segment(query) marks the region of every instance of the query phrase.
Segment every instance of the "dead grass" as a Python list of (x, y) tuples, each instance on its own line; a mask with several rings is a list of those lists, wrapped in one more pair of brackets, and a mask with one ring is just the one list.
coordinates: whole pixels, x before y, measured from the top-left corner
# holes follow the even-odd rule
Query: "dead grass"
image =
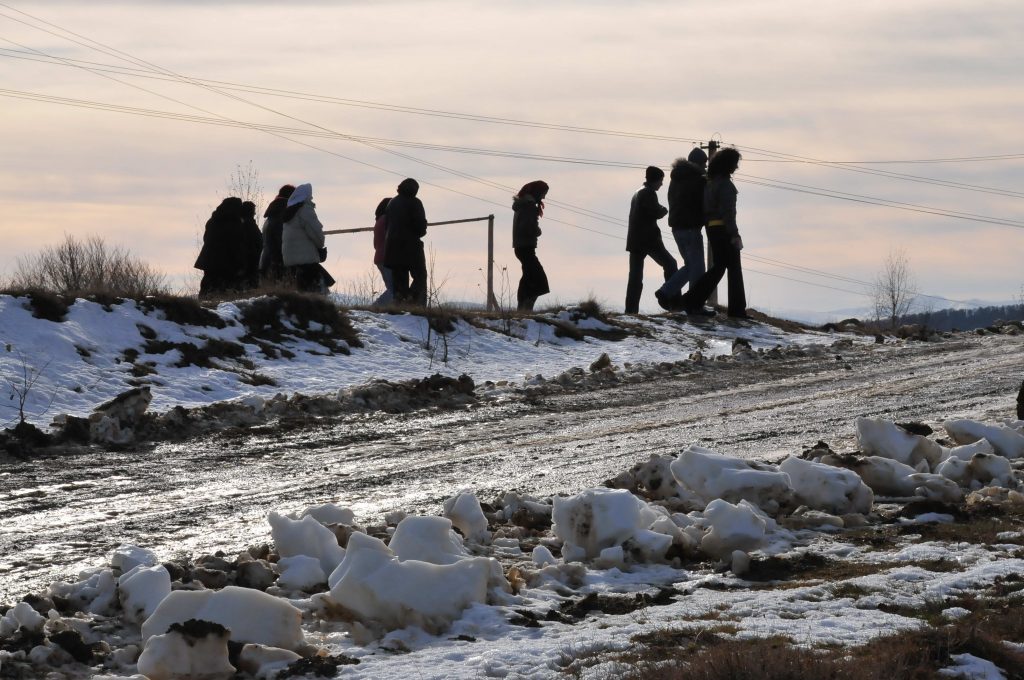
[(34, 317), (59, 323), (64, 321), (69, 308), (75, 299), (39, 288), (8, 288), (0, 292), (0, 294), (9, 295), (13, 297), (26, 299), (26, 308), (32, 311)]
[[(750, 678), (761, 680), (921, 680), (939, 677), (937, 671), (952, 664), (951, 655), (969, 653), (990, 661), (1002, 669), (1010, 680), (1024, 680), (1024, 653), (1004, 644), (1003, 640), (1018, 641), (1024, 639), (1024, 620), (1017, 607), (1005, 602), (997, 605), (974, 605), (973, 613), (953, 623), (943, 623), (876, 639), (861, 647), (828, 647), (812, 649), (794, 646), (786, 637), (763, 639), (735, 639), (736, 627), (716, 626), (703, 629), (666, 629), (634, 636), (631, 650), (601, 660), (624, 664), (634, 669), (620, 676), (630, 680), (657, 678), (665, 680), (730, 680)], [(573, 667), (595, 665), (596, 660), (581, 658)], [(935, 605), (935, 609), (952, 605), (947, 602)], [(924, 621), (932, 617), (919, 615)]]

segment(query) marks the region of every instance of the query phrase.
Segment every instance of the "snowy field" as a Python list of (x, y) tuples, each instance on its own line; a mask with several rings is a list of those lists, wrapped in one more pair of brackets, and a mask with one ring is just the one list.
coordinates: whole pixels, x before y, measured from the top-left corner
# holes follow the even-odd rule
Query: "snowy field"
[[(437, 515), (359, 515), (342, 503), (312, 503), (293, 497), (265, 517), (264, 546), (222, 555), (174, 555), (125, 544), (94, 566), (0, 612), (0, 677), (123, 678), (250, 677), (313, 677), (336, 666), (339, 678), (620, 677), (631, 669), (620, 656), (658, 635), (715, 635), (738, 641), (779, 636), (800, 647), (869, 645), (877, 637), (968, 618), (979, 600), (998, 596), (1019, 612), (1024, 554), (1022, 475), (1024, 422), (976, 418), (992, 409), (980, 406), (925, 432), (875, 416), (851, 421), (857, 456), (820, 448), (769, 465), (692, 445), (640, 461), (602, 486), (566, 488), (553, 496), (509, 493), (496, 500), (466, 490), (449, 496)], [(822, 357), (820, 370), (834, 370), (833, 347), (871, 352), (874, 340), (824, 333), (788, 333), (764, 324), (689, 323), (665, 317), (618, 317), (605, 323), (568, 310), (551, 316), (590, 335), (570, 340), (543, 320), (514, 321), (507, 335), (457, 319), (443, 349), (421, 316), (351, 312), (362, 347), (329, 356), (320, 343), (292, 336), (276, 343), (294, 356), (272, 359), (247, 334), (239, 304), (222, 304), (216, 311), (224, 327), (180, 325), (129, 301), (107, 307), (79, 300), (59, 323), (34, 318), (21, 299), (0, 297), (4, 376), (39, 376), (24, 409), (41, 426), (57, 413), (87, 416), (97, 405), (146, 379), (156, 411), (228, 400), (264, 401), (280, 391), (328, 395), (377, 378), (414, 379), (436, 372), (498, 383), (512, 394), (607, 355), (616, 370), (703, 357), (765, 362), (768, 350), (790, 348)], [(153, 337), (181, 346), (219, 341), (244, 345), (245, 355), (184, 367), (180, 348), (154, 353)], [(950, 655), (943, 673), (951, 677), (1018, 677), (1020, 667), (998, 669), (990, 660), (964, 653)], [(956, 533), (957, 524), (1000, 521), (990, 534)], [(1020, 357), (1021, 342), (1008, 337), (1004, 350)], [(254, 373), (275, 384), (249, 385)], [(628, 325), (625, 338), (607, 339)]]
[[(477, 383), (507, 381), (520, 384), (538, 374), (549, 377), (573, 367), (586, 367), (606, 352), (614, 364), (640, 364), (682, 360), (699, 350), (709, 357), (731, 353), (735, 338), (747, 339), (754, 350), (791, 346), (828, 346), (841, 336), (830, 333), (787, 334), (769, 325), (686, 324), (685, 317), (619, 317), (630, 329), (625, 339), (612, 341), (590, 336), (577, 340), (556, 335), (557, 326), (532, 319), (490, 320), (491, 331), (458, 319), (442, 347), (423, 316), (352, 311), (349, 316), (364, 347), (352, 348), (350, 356), (327, 354), (322, 344), (300, 337), (289, 338), (278, 345), (296, 355), (290, 360), (269, 359), (248, 337), (250, 331), (241, 323), (239, 303), (222, 303), (214, 311), (225, 327), (185, 325), (168, 321), (160, 310), (147, 310), (131, 299), (110, 306), (79, 299), (59, 322), (36, 318), (26, 299), (0, 295), (0, 373), (18, 386), (24, 373), (39, 377), (24, 406), (28, 421), (45, 426), (56, 414), (88, 415), (94, 407), (138, 384), (152, 386), (151, 410), (164, 411), (176, 405), (192, 407), (254, 395), (266, 397), (279, 393), (329, 394), (376, 379), (409, 380), (437, 373), (450, 376), (468, 373)], [(242, 344), (243, 356), (214, 359), (214, 366), (183, 365), (181, 349), (159, 347), (161, 353), (151, 353), (150, 335), (164, 343), (202, 347), (214, 341)], [(541, 316), (596, 334), (623, 329), (565, 311)], [(7, 424), (18, 417), (10, 385), (4, 385)], [(132, 372), (136, 365), (148, 365), (156, 375), (138, 381)], [(272, 384), (258, 386), (245, 382), (247, 374), (267, 377)], [(299, 320), (284, 319), (285, 326), (294, 329)]]

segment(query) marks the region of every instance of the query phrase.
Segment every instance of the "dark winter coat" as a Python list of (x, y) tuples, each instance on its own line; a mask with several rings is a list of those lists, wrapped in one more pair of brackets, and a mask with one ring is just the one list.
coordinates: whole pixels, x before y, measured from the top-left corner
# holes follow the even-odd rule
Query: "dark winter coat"
[(672, 167), (667, 195), (668, 209), (668, 223), (671, 229), (700, 229), (704, 224), (704, 215), (703, 204), (706, 181), (703, 168), (685, 159), (677, 159)]
[(727, 235), (731, 238), (739, 235), (736, 219), (736, 208), (738, 191), (729, 176), (722, 175), (709, 178), (704, 194), (704, 211), (707, 222), (709, 234), (714, 230), (724, 229)]
[(541, 230), (539, 226), (539, 218), (540, 210), (536, 199), (528, 194), (514, 197), (512, 208), (514, 212), (512, 233), (514, 249), (536, 249)]
[(660, 229), (656, 222), (668, 213), (668, 209), (659, 204), (656, 191), (647, 183), (632, 196), (628, 224), (626, 250), (632, 252), (645, 252), (658, 247), (664, 248)]
[(427, 221), (423, 204), (416, 196), (419, 186), (415, 180), (406, 179), (399, 185), (397, 194), (389, 203), (386, 210), (387, 222), (387, 234), (385, 252), (385, 264), (391, 268), (409, 269), (413, 267), (422, 259), (423, 245), (421, 240), (427, 230)]
[(263, 245), (263, 239), (260, 229), (255, 220), (255, 205), (247, 202), (243, 211), (241, 248), (243, 261), (243, 269), (242, 282), (244, 287), (253, 288), (258, 285), (259, 273), (259, 266)]
[(213, 212), (205, 226), (202, 249), (193, 267), (209, 273), (214, 273), (223, 278), (237, 277), (242, 274), (244, 267), (242, 252), (242, 198), (230, 197), (223, 200)]
[(261, 276), (268, 279), (279, 278), (283, 273), (283, 261), (281, 244), (282, 240), (283, 216), (287, 203), (287, 197), (279, 196), (271, 202), (264, 214), (265, 220), (262, 233), (263, 245), (259, 266)]

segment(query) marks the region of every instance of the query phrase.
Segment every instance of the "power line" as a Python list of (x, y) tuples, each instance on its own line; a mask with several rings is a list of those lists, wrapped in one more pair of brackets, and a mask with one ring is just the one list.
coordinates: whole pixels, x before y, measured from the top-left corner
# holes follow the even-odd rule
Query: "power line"
[[(309, 130), (241, 121), (222, 117), (212, 118), (181, 113), (155, 110), (13, 90), (1, 89), (0, 96), (41, 101), (82, 108), (103, 110), (133, 115), (255, 130), (280, 135), (297, 135), (359, 142), (374, 145), (398, 145), (446, 151), (459, 150), (477, 154), (538, 160), (565, 161), (557, 157), (446, 146), (383, 138), (358, 136), (321, 130)], [(785, 190), (932, 215), (1024, 229), (1024, 222), (1013, 220), (901, 202), (824, 188), (738, 173), (737, 177), (756, 185)], [(552, 199), (550, 204), (580, 215), (601, 220), (616, 226), (624, 226), (621, 219)], [(571, 162), (598, 165), (638, 168), (647, 166), (641, 164), (622, 163), (611, 161), (591, 161), (584, 159), (571, 159)], [(474, 178), (492, 187), (514, 192), (514, 188), (481, 179), (460, 171), (452, 171), (465, 178)], [(422, 162), (440, 169), (445, 167), (426, 161)]]
[[(237, 127), (267, 130), (270, 126), (262, 126), (230, 120), (221, 120), (171, 112), (165, 112), (58, 97), (49, 95), (7, 90), (0, 90), (0, 96), (8, 96), (36, 100), (46, 101), (84, 108), (93, 108), (146, 116)], [(874, 286), (871, 283), (765, 257), (748, 254), (746, 258), (785, 268), (826, 278), (849, 282), (868, 287)], [(864, 291), (854, 291), (815, 283), (749, 268), (749, 271), (801, 283), (860, 295), (864, 295)], [(550, 221), (620, 240), (625, 240), (621, 235), (614, 235), (548, 217)], [(962, 304), (968, 303), (939, 296), (926, 295), (921, 296)], [(312, 148), (331, 153), (318, 147), (310, 146)], [(290, 132), (294, 129), (283, 128)]]
[[(174, 75), (168, 76), (142, 70), (79, 60), (67, 60), (81, 64), (90, 64), (131, 76), (178, 82), (184, 77), (194, 84), (221, 90), (233, 90), (265, 95), (417, 115), (451, 118), (459, 120), (530, 127), (570, 132), (673, 142), (697, 143), (691, 138), (530, 121), (414, 107), (351, 99), (213, 80)], [(858, 161), (831, 161), (809, 158), (741, 145), (747, 150), (773, 156), (767, 159), (746, 159), (750, 162), (774, 162), (808, 164), (963, 190), (1024, 199), (1024, 192), (996, 188), (893, 172), (855, 167), (861, 165), (900, 164), (927, 164), (1024, 159), (1024, 154), (1008, 154), (930, 159)], [(67, 65), (58, 60), (33, 59), (47, 63)], [(48, 25), (55, 25), (18, 10), (14, 10)], [(456, 146), (446, 150), (468, 153), (473, 152)], [(0, 54), (12, 58), (30, 58), (16, 54)], [(560, 159), (564, 162), (585, 162), (578, 159)], [(622, 165), (607, 163), (619, 167), (635, 167), (635, 164)], [(73, 35), (78, 35), (65, 29), (57, 27)], [(587, 164), (601, 164), (599, 160)], [(490, 151), (488, 155), (501, 153)], [(535, 155), (512, 157), (534, 157)]]
[[(473, 180), (495, 188), (502, 188), (507, 190), (514, 191), (514, 188), (504, 186), (494, 182), (480, 178), (449, 168), (404, 154), (393, 151), (388, 149), (382, 148), (376, 144), (350, 135), (344, 135), (343, 133), (339, 133), (324, 127), (275, 110), (230, 94), (222, 92), (216, 88), (209, 87), (186, 77), (175, 74), (167, 70), (131, 56), (114, 48), (110, 48), (102, 44), (74, 33), (55, 25), (45, 21), (39, 20), (48, 25), (54, 26), (60, 30), (67, 32), (78, 37), (82, 37), (95, 45), (99, 45), (104, 48), (112, 50), (117, 53), (123, 55), (135, 63), (145, 64), (154, 69), (158, 69), (173, 76), (180, 81), (184, 81), (230, 98), (265, 110), (305, 124), (331, 134), (339, 136), (349, 141), (357, 141), (376, 149), (388, 152), (415, 162), (420, 163), (437, 168), (464, 178)], [(315, 149), (338, 156), (345, 159), (383, 170), (392, 174), (400, 174), (393, 171), (383, 169), (368, 163), (349, 158), (326, 150), (318, 147), (293, 140), (280, 134), (272, 132), (268, 129), (249, 124), (243, 123), (224, 116), (207, 111), (201, 108), (166, 96), (129, 83), (124, 82), (112, 77), (107, 76), (85, 66), (86, 70), (90, 70), (101, 76), (114, 81), (143, 91), (183, 105), (216, 116), (225, 122), (242, 127), (248, 127), (251, 129), (260, 129), (265, 132), (274, 136)], [(493, 201), (489, 201), (485, 199), (442, 187), (437, 187), (483, 201), (493, 203)], [(613, 237), (612, 235), (594, 230), (587, 229), (578, 225), (574, 225), (562, 222), (563, 224), (567, 224), (569, 226)], [(75, 43), (101, 52), (108, 53), (98, 48), (89, 46), (67, 38), (64, 36), (57, 36)], [(43, 56), (55, 59), (62, 59), (59, 57), (53, 57), (37, 50), (31, 50)], [(600, 216), (600, 214), (590, 210), (580, 209), (591, 215), (589, 216)], [(0, 15), (24, 24), (26, 22), (22, 22), (7, 15), (0, 14)], [(12, 41), (7, 41), (26, 49), (31, 49)], [(614, 223), (621, 225), (621, 221), (615, 220), (613, 217), (610, 221), (614, 220)], [(30, 17), (32, 16), (18, 10), (13, 10)], [(947, 214), (942, 212), (934, 212), (930, 214)], [(11, 8), (7, 5), (0, 3), (0, 6)], [(487, 152), (484, 150), (472, 150), (478, 152)], [(813, 188), (823, 192), (828, 190)], [(121, 110), (125, 110), (129, 107), (120, 107)], [(821, 285), (819, 284), (811, 284), (808, 282), (802, 282), (811, 285)], [(781, 264), (781, 266), (787, 266), (794, 268), (790, 265)], [(34, 26), (32, 27), (38, 30), (44, 30)], [(52, 35), (56, 35), (49, 31), (44, 31)], [(833, 276), (826, 273), (822, 274), (826, 276)], [(1024, 225), (1008, 225), (1011, 226), (1024, 226)], [(804, 268), (807, 271), (813, 272), (814, 271)], [(567, 206), (569, 204), (562, 204), (563, 206)], [(559, 220), (551, 220), (553, 221), (560, 222)], [(427, 184), (432, 184), (428, 182), (424, 182)], [(769, 184), (765, 184), (765, 186), (770, 186)], [(968, 214), (963, 214), (961, 215), (965, 216)], [(795, 186), (802, 186), (800, 185), (792, 185)], [(928, 296), (931, 297), (938, 297), (936, 296)], [(28, 94), (32, 93), (24, 93)], [(828, 194), (820, 194), (824, 195)], [(622, 237), (614, 237), (618, 238)], [(849, 292), (853, 291), (845, 291)], [(938, 298), (942, 299), (946, 298)]]

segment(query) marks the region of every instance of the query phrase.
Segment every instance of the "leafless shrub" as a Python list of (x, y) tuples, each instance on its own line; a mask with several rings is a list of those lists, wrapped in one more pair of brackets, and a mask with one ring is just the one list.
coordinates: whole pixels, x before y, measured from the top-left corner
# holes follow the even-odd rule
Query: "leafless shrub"
[(7, 286), (18, 289), (35, 289), (76, 297), (92, 294), (102, 294), (136, 298), (167, 291), (166, 277), (122, 247), (110, 246), (99, 236), (91, 236), (81, 240), (67, 234), (64, 241), (58, 245), (45, 248), (38, 254), (18, 258), (16, 270)]
[(227, 183), (228, 195), (240, 197), (244, 201), (251, 201), (256, 207), (256, 215), (261, 215), (263, 208), (263, 188), (260, 180), (259, 171), (254, 166), (253, 161), (249, 160), (245, 166), (239, 163), (231, 174)]
[(895, 329), (900, 319), (908, 313), (918, 294), (916, 280), (910, 268), (909, 257), (903, 249), (895, 249), (890, 251), (876, 280), (872, 294), (876, 320), (888, 319), (891, 328)]

